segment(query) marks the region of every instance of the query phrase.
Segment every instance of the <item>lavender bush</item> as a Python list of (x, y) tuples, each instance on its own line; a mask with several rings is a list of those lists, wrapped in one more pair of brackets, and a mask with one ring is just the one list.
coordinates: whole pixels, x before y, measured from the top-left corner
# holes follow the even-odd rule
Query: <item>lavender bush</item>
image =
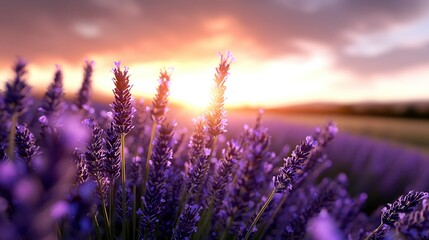
[[(84, 67), (84, 78), (76, 99), (71, 102), (65, 100), (62, 79), (63, 73), (58, 66), (53, 80), (39, 106), (31, 106), (29, 96), (30, 88), (24, 80), (26, 63), (20, 59), (14, 67), (16, 77), (7, 83), (0, 99), (0, 230), (0, 239), (278, 239), (429, 239), (428, 192), (412, 191), (370, 215), (362, 210), (368, 197), (365, 193), (352, 195), (348, 190), (352, 187), (345, 173), (333, 178), (322, 177), (322, 173), (332, 164), (335, 157), (328, 155), (327, 147), (335, 140), (338, 130), (334, 122), (329, 122), (300, 141), (289, 153), (281, 142), (273, 144), (269, 130), (263, 123), (263, 112), (259, 113), (253, 126), (245, 125), (240, 135), (225, 135), (228, 129), (226, 112), (224, 108), (225, 94), (232, 56), (228, 54), (220, 56), (220, 63), (216, 68), (208, 110), (194, 121), (194, 128), (189, 135), (179, 129), (167, 113), (171, 74), (165, 70), (160, 71), (159, 84), (152, 104), (146, 106), (142, 100), (136, 106), (131, 94), (131, 81), (128, 68), (122, 68), (119, 62), (115, 63), (113, 80), (114, 84), (112, 110), (111, 114), (92, 106), (90, 99), (93, 62), (87, 61)], [(22, 114), (35, 112), (37, 116), (22, 118)], [(27, 119), (40, 119), (36, 123)], [(283, 133), (282, 129), (275, 129), (279, 133)], [(40, 111), (31, 111), (33, 107)], [(232, 129), (235, 134), (239, 129)]]

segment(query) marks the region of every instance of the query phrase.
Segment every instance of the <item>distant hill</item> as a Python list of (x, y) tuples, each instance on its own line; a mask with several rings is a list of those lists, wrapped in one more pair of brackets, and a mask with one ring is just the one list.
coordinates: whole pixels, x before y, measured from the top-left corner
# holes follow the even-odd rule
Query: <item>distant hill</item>
[(333, 114), (356, 115), (363, 115), (387, 117), (409, 118), (422, 119), (429, 119), (429, 101), (414, 102), (382, 103), (374, 103), (370, 102), (366, 103), (346, 104), (326, 103), (314, 103), (272, 108), (264, 109), (268, 112), (287, 113), (301, 113), (324, 114)]

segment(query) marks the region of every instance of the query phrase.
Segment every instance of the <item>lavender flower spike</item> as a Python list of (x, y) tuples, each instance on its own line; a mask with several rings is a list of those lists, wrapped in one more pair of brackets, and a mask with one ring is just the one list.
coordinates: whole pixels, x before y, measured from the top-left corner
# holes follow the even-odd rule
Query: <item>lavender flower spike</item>
[(188, 161), (191, 166), (195, 164), (197, 159), (204, 155), (204, 150), (206, 142), (205, 143), (206, 138), (205, 125), (205, 118), (201, 116), (193, 120), (194, 124), (194, 130), (191, 137), (189, 145)]
[(391, 226), (394, 226), (394, 224), (399, 218), (399, 213), (408, 213), (412, 211), (414, 207), (424, 199), (429, 198), (429, 192), (420, 192), (411, 190), (406, 195), (402, 195), (392, 204), (388, 204), (386, 208), (385, 206), (382, 210), (381, 223)]
[(63, 77), (61, 69), (57, 64), (57, 68), (55, 73), (54, 80), (48, 88), (47, 92), (45, 94), (43, 104), (39, 109), (39, 111), (41, 111), (48, 119), (58, 113), (61, 109), (63, 101), (64, 94), (63, 91)]
[(25, 68), (27, 63), (23, 59), (19, 59), (14, 67), (14, 71), (16, 75), (15, 79), (11, 82), (6, 82), (6, 90), (4, 94), (4, 98), (5, 110), (10, 114), (21, 114), (26, 111), (31, 102), (29, 98), (31, 89), (25, 81), (24, 76), (27, 72)]
[(90, 98), (90, 94), (92, 79), (92, 75), (93, 71), (94, 61), (90, 61), (86, 60), (85, 62), (84, 71), (84, 75), (82, 84), (77, 96), (76, 103), (75, 103), (78, 109), (84, 109), (88, 108), (89, 98)]
[(105, 155), (105, 160), (103, 164), (103, 169), (106, 177), (112, 182), (120, 176), (121, 165), (120, 152), (120, 148), (121, 144), (120, 137), (114, 129), (114, 125), (112, 122), (109, 127), (106, 131), (105, 146), (106, 150)]
[(88, 171), (97, 181), (101, 180), (104, 176), (103, 166), (105, 161), (105, 152), (103, 147), (104, 143), (103, 134), (103, 130), (95, 123), (89, 120), (89, 127), (92, 128), (92, 132), (85, 155)]
[(155, 143), (155, 147), (152, 155), (151, 164), (147, 185), (147, 189), (143, 198), (143, 206), (144, 206), (141, 220), (141, 224), (145, 234), (145, 239), (156, 239), (155, 235), (156, 225), (158, 221), (158, 217), (161, 213), (163, 202), (165, 202), (167, 176), (166, 172), (172, 158), (173, 154), (172, 150), (174, 145), (174, 141), (173, 137), (175, 124), (164, 123), (159, 128), (159, 133)]
[(152, 107), (150, 111), (152, 120), (156, 123), (159, 124), (164, 120), (165, 114), (167, 111), (168, 97), (170, 93), (170, 80), (171, 72), (167, 72), (165, 69), (160, 71), (159, 84), (157, 90), (157, 92), (152, 102)]
[(217, 136), (225, 132), (226, 132), (225, 127), (227, 123), (226, 118), (225, 120), (226, 112), (224, 109), (225, 95), (226, 86), (225, 85), (226, 80), (229, 74), (230, 65), (233, 59), (231, 54), (228, 52), (226, 56), (220, 55), (220, 63), (216, 70), (214, 81), (214, 85), (212, 86), (211, 99), (209, 110), (206, 114), (207, 123), (208, 127), (208, 133), (212, 136)]
[(200, 218), (199, 213), (202, 208), (198, 205), (196, 204), (192, 205), (188, 205), (188, 203), (185, 207), (184, 211), (180, 216), (179, 223), (176, 230), (174, 231), (173, 240), (178, 240), (189, 239), (190, 235), (195, 232), (197, 231), (197, 222), (198, 224)]
[(213, 206), (215, 206), (215, 215), (218, 213), (222, 205), (222, 201), (224, 200), (227, 190), (227, 186), (232, 180), (232, 174), (234, 173), (235, 167), (238, 161), (241, 157), (241, 147), (237, 141), (232, 140), (232, 141), (227, 142), (227, 148), (223, 152), (223, 157), (221, 160), (221, 164), (217, 170), (217, 174), (214, 178), (211, 194), (213, 199)]
[(366, 237), (366, 239), (373, 239), (374, 236), (383, 236), (389, 227), (394, 227), (394, 225), (400, 218), (400, 214), (409, 213), (413, 211), (415, 206), (419, 204), (423, 199), (429, 198), (429, 192), (420, 192), (412, 190), (405, 195), (401, 195), (393, 204), (387, 204), (387, 207), (382, 208), (381, 222), (379, 226)]
[(317, 142), (311, 136), (307, 136), (305, 140), (301, 144), (296, 146), (295, 150), (292, 152), (291, 157), (286, 158), (283, 166), (279, 169), (279, 173), (277, 176), (273, 177), (274, 185), (277, 190), (276, 191), (280, 193), (287, 189), (287, 190), (291, 190), (294, 184), (298, 179), (300, 174), (302, 174), (303, 163), (308, 157), (311, 151), (317, 146)]
[(36, 144), (36, 140), (34, 136), (30, 131), (25, 124), (21, 125), (16, 126), (16, 136), (15, 140), (16, 144), (16, 149), (18, 156), (22, 159), (26, 161), (26, 163), (30, 165), (32, 161), (38, 153), (39, 152), (39, 148)]
[(424, 201), (422, 210), (417, 211), (407, 214), (401, 214), (399, 221), (395, 222), (395, 227), (396, 231), (400, 233), (404, 236), (410, 239), (429, 239), (429, 203)]
[(132, 99), (130, 91), (131, 87), (129, 83), (129, 79), (128, 68), (121, 70), (120, 66), (120, 62), (115, 62), (116, 67), (112, 69), (115, 77), (114, 77), (113, 81), (115, 85), (115, 89), (113, 91), (115, 99), (112, 106), (114, 112), (114, 116), (115, 130), (120, 134), (128, 134), (131, 130), (133, 128), (132, 123), (133, 114), (134, 110), (132, 104)]

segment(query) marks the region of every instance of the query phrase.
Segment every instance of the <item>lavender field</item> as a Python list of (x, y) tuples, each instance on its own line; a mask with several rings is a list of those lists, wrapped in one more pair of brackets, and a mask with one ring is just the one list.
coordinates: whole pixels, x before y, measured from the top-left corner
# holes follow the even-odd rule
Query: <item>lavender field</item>
[[(225, 110), (225, 91), (228, 87), (231, 62), (231, 55), (220, 55), (220, 61), (215, 69), (209, 107), (192, 120), (186, 110), (174, 109), (169, 113), (170, 82), (175, 79), (168, 70), (162, 69), (159, 74), (157, 91), (151, 102), (132, 98), (131, 89), (134, 80), (129, 74), (129, 69), (116, 62), (112, 71), (114, 86), (111, 105), (104, 105), (93, 102), (92, 95), (97, 90), (92, 87), (93, 62), (85, 61), (81, 89), (75, 94), (63, 89), (63, 73), (60, 67), (52, 74), (52, 82), (41, 100), (34, 99), (27, 81), (27, 63), (20, 58), (13, 64), (14, 76), (7, 76), (7, 82), (1, 93), (0, 110), (0, 239), (429, 239), (429, 177), (427, 173), (429, 158), (426, 153), (377, 139), (353, 135), (351, 122), (344, 133), (334, 119), (294, 120), (262, 112), (246, 113)], [(344, 119), (340, 119), (340, 126), (345, 124)]]

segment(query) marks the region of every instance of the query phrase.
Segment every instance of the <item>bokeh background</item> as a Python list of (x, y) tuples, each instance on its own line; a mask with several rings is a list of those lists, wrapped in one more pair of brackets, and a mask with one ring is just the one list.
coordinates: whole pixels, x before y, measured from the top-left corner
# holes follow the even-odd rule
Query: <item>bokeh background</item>
[(342, 133), (330, 149), (334, 166), (331, 175), (343, 171), (349, 174), (352, 192), (366, 191), (376, 204), (393, 198), (411, 188), (429, 191), (429, 180), (426, 173), (429, 163), (429, 2), (425, 0), (300, 0), (194, 1), (80, 0), (68, 1), (46, 0), (0, 0), (0, 81), (2, 85), (13, 76), (11, 68), (18, 56), (29, 60), (28, 82), (32, 85), (35, 96), (41, 96), (53, 77), (56, 63), (60, 65), (64, 73), (66, 97), (73, 98), (80, 85), (83, 74), (82, 67), (85, 59), (95, 60), (95, 70), (93, 78), (94, 101), (111, 102), (113, 62), (119, 60), (130, 68), (133, 96), (150, 100), (155, 92), (159, 69), (174, 67), (170, 97), (173, 105), (186, 108), (172, 116), (182, 123), (203, 112), (209, 101), (209, 94), (215, 66), (218, 62), (217, 53), (231, 52), (235, 59), (227, 85), (227, 106), (229, 110), (230, 134), (239, 132), (243, 123), (253, 124), (258, 108), (265, 108), (265, 123), (272, 128), (273, 142), (279, 153), (284, 144), (294, 145), (314, 128), (330, 120), (337, 122)]

